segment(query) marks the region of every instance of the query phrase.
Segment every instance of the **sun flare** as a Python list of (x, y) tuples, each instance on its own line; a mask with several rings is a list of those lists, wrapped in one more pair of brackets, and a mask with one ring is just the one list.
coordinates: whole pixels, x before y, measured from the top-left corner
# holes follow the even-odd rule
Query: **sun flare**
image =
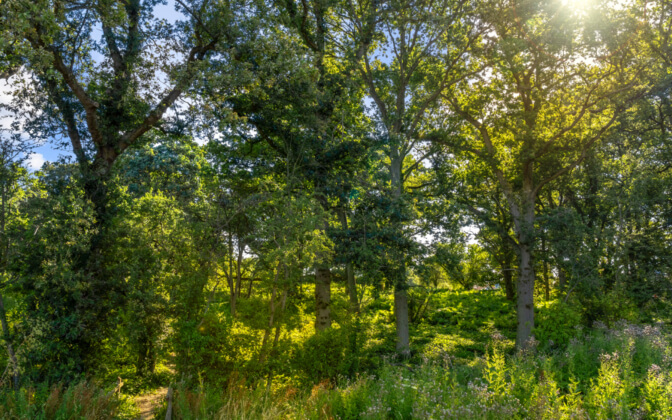
[(589, 6), (591, 2), (591, 0), (562, 0), (563, 5), (576, 11), (585, 11)]

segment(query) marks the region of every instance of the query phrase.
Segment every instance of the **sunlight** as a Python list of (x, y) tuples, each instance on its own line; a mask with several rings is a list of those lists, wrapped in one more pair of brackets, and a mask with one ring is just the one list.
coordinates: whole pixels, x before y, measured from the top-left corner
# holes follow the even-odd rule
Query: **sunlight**
[(562, 0), (562, 4), (567, 7), (572, 9), (575, 11), (585, 11), (589, 6), (591, 2), (591, 0)]

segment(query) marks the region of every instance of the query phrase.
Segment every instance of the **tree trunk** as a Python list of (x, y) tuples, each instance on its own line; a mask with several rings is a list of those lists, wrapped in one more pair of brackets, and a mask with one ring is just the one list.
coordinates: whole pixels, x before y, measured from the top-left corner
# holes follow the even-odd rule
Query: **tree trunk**
[(317, 331), (321, 331), (331, 327), (331, 314), (330, 310), (331, 300), (331, 273), (329, 268), (321, 267), (315, 267), (315, 294), (316, 314), (315, 327)]
[[(346, 263), (346, 269), (347, 289), (350, 305), (350, 310), (352, 314), (358, 314), (360, 310), (355, 277), (353, 264), (348, 260)], [(347, 215), (345, 210), (341, 204), (338, 210), (338, 217), (343, 230), (347, 230), (348, 226)]]
[[(285, 282), (283, 292), (281, 299), (281, 304), (280, 313), (278, 319), (284, 314), (288, 292), (288, 271), (285, 267)], [(275, 356), (275, 351), (278, 344), (281, 331), (281, 324), (276, 325), (275, 334), (273, 343), (269, 352), (269, 357), (271, 358)], [(271, 368), (268, 373), (266, 391), (270, 393), (273, 376), (273, 369)]]
[(516, 346), (521, 349), (528, 345), (534, 326), (534, 296), (535, 278), (533, 250), (535, 235), (534, 229), (535, 217), (535, 199), (528, 179), (527, 186), (524, 190), (522, 209), (518, 208), (513, 211), (518, 242), (519, 274), (517, 289), (517, 329)]
[(566, 274), (562, 267), (558, 266), (557, 268), (558, 272), (558, 287), (559, 291), (563, 291), (565, 289), (566, 285)]
[(410, 358), (410, 338), (409, 325), (408, 302), (408, 298), (407, 289), (404, 287), (397, 287), (394, 294), (394, 306), (395, 312), (397, 337), (396, 346), (397, 353), (406, 358)]
[[(397, 352), (404, 358), (410, 357), (410, 342), (409, 319), (406, 268), (406, 260), (401, 261), (393, 261), (392, 264), (400, 264), (400, 266), (394, 270), (395, 278), (394, 277), (395, 285), (394, 304), (396, 323), (397, 336), (396, 347)], [(403, 184), (402, 173), (403, 159), (396, 148), (393, 148), (390, 167), (392, 191), (396, 206), (398, 206), (397, 212), (401, 213), (403, 203), (402, 202)], [(394, 220), (396, 234), (401, 236), (403, 233), (402, 221)]]
[(513, 270), (509, 264), (504, 264), (502, 268), (502, 273), (504, 281), (506, 297), (507, 300), (512, 301), (515, 299), (515, 295), (513, 277)]
[[(57, 293), (62, 293), (65, 300), (71, 303), (62, 309), (71, 311), (74, 306), (74, 312), (63, 312), (55, 317), (66, 317), (76, 316), (80, 321), (78, 331), (70, 331), (57, 339), (67, 341), (71, 348), (70, 357), (75, 360), (74, 372), (87, 372), (94, 368), (98, 361), (94, 356), (102, 347), (101, 336), (108, 336), (114, 318), (109, 316), (110, 312), (122, 306), (126, 294), (124, 288), (126, 284), (117, 277), (109, 270), (108, 253), (111, 244), (109, 234), (110, 226), (115, 213), (110, 207), (109, 185), (111, 177), (111, 165), (101, 159), (96, 161), (89, 170), (84, 172), (84, 192), (86, 197), (92, 204), (95, 218), (93, 234), (88, 245), (73, 255), (73, 269), (82, 284), (81, 289), (86, 291), (81, 295), (79, 291), (62, 289)], [(86, 324), (88, 328), (82, 328)]]
[(154, 339), (156, 338), (146, 332), (141, 334), (141, 336), (138, 341), (138, 356), (136, 364), (136, 372), (139, 376), (143, 376), (154, 373), (156, 357), (154, 346)]
[(224, 271), (226, 275), (228, 288), (229, 288), (230, 300), (230, 315), (235, 316), (236, 297), (235, 294), (235, 285), (233, 277), (233, 240), (231, 232), (228, 232), (227, 241), (228, 265), (228, 269), (224, 267)]
[(519, 246), (520, 262), (519, 275), (517, 291), (517, 329), (516, 344), (518, 348), (526, 347), (534, 327), (534, 305), (533, 301), (535, 273), (534, 272), (532, 251), (528, 243), (521, 243)]
[(252, 273), (249, 280), (248, 286), (248, 290), (246, 296), (247, 299), (250, 299), (252, 295), (253, 288), (253, 284), (256, 273), (256, 264), (259, 264), (257, 263), (259, 262), (255, 263), (255, 268)]
[(243, 256), (245, 248), (245, 244), (240, 242), (239, 238), (238, 253), (237, 257), (236, 274), (236, 279), (235, 296), (237, 300), (240, 296), (242, 285), (242, 268)]
[(264, 335), (262, 342), (261, 347), (259, 358), (259, 363), (262, 364), (265, 362), (267, 356), (266, 352), (268, 340), (274, 325), (275, 311), (275, 302), (277, 291), (278, 280), (280, 267), (279, 263), (274, 276), (273, 287), (269, 304), (269, 319), (268, 326), (265, 330)]
[(359, 314), (360, 310), (359, 301), (357, 294), (357, 289), (353, 266), (351, 262), (346, 262), (346, 271), (348, 292), (349, 296), (350, 306), (351, 313), (355, 314)]
[(543, 277), (545, 292), (545, 301), (550, 301), (550, 282), (548, 272), (547, 252), (545, 238), (542, 237), (542, 250), (544, 258), (542, 262)]
[(543, 264), (543, 271), (545, 290), (545, 301), (549, 301), (550, 299), (550, 281), (548, 273), (548, 265), (546, 261), (544, 261)]

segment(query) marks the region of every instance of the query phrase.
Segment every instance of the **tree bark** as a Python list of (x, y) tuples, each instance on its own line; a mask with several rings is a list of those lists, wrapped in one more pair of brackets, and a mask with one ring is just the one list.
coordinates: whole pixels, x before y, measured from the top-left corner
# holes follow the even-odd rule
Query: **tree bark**
[(332, 324), (330, 307), (331, 303), (331, 272), (329, 268), (321, 267), (315, 267), (315, 294), (316, 314), (315, 327), (317, 331), (321, 331), (331, 327), (331, 322)]
[(410, 337), (409, 326), (408, 303), (408, 298), (407, 289), (402, 287), (397, 287), (394, 294), (394, 304), (397, 336), (396, 347), (397, 353), (406, 358), (410, 358)]
[[(406, 265), (406, 261), (393, 261), (392, 264), (400, 264), (400, 266), (394, 270), (395, 278), (394, 277), (395, 285), (394, 304), (397, 334), (396, 349), (398, 353), (404, 358), (410, 357), (410, 343), (409, 320), (407, 286)], [(401, 212), (403, 187), (402, 171), (403, 159), (400, 155), (398, 150), (393, 148), (391, 163), (390, 168), (392, 191), (395, 203), (399, 207), (397, 211)], [(402, 221), (392, 220), (395, 225), (397, 235), (403, 235)]]
[(534, 325), (534, 307), (533, 298), (535, 277), (533, 263), (533, 256), (529, 244), (520, 244), (519, 249), (520, 257), (520, 273), (518, 281), (517, 294), (517, 329), (516, 344), (519, 349), (525, 347), (531, 335)]
[[(285, 267), (285, 282), (282, 296), (281, 301), (281, 305), (279, 319), (284, 313), (288, 292), (288, 271)], [(281, 324), (276, 325), (275, 334), (273, 343), (269, 352), (269, 356), (273, 357), (278, 344), (281, 331)], [(270, 393), (273, 376), (273, 371), (271, 367), (268, 372), (266, 391)]]
[(260, 352), (259, 359), (259, 363), (262, 364), (265, 362), (267, 354), (266, 355), (267, 344), (272, 330), (274, 326), (275, 310), (275, 301), (277, 292), (278, 280), (279, 276), (280, 264), (279, 263), (274, 275), (273, 286), (271, 297), (269, 303), (269, 319), (268, 326), (265, 330)]
[[(245, 244), (238, 238), (238, 251), (236, 269), (236, 279), (235, 296), (236, 302), (240, 295), (242, 284), (242, 268), (243, 256), (245, 248)], [(234, 311), (233, 315), (235, 316), (235, 306)]]
[(351, 313), (355, 314), (359, 314), (360, 310), (359, 301), (357, 294), (357, 290), (356, 279), (354, 273), (354, 268), (351, 262), (346, 262), (346, 272), (348, 292), (349, 297), (350, 307)]
[(522, 207), (522, 215), (519, 208), (513, 208), (514, 219), (517, 232), (518, 242), (519, 272), (519, 277), (517, 287), (517, 327), (516, 346), (523, 349), (528, 343), (534, 328), (534, 295), (535, 277), (533, 253), (534, 238), (535, 206), (535, 199), (530, 189), (524, 192)]
[(136, 364), (136, 373), (140, 376), (144, 376), (147, 374), (153, 374), (155, 370), (156, 353), (154, 347), (154, 337), (146, 333), (142, 333), (138, 341), (138, 356)]
[(565, 289), (566, 285), (566, 274), (563, 268), (559, 266), (557, 267), (558, 273), (558, 287), (559, 291), (563, 291)]
[(229, 270), (225, 269), (226, 276), (230, 294), (230, 313), (232, 317), (235, 317), (236, 305), (236, 295), (235, 284), (233, 276), (233, 270), (234, 272), (233, 264), (233, 234), (230, 232), (228, 232), (227, 242), (228, 260), (228, 269)]
[(502, 273), (505, 287), (506, 299), (513, 302), (515, 298), (515, 294), (513, 278), (513, 274), (512, 270), (513, 270), (509, 264), (504, 264), (502, 268)]
[(548, 255), (545, 238), (542, 237), (542, 247), (543, 257), (542, 266), (545, 296), (545, 301), (550, 301), (550, 279), (549, 279), (547, 255)]
[[(350, 305), (350, 310), (352, 314), (358, 314), (360, 310), (357, 292), (356, 279), (354, 273), (354, 268), (352, 262), (348, 260), (346, 263), (346, 271), (347, 289)], [(340, 206), (338, 210), (338, 217), (343, 230), (348, 230), (348, 225), (347, 215), (343, 206)]]

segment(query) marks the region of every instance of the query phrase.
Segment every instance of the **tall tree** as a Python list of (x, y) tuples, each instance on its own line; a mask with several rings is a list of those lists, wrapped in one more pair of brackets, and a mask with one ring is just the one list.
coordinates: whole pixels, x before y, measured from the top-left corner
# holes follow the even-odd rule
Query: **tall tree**
[[(413, 241), (404, 225), (413, 218), (406, 195), (407, 191), (406, 181), (424, 160), (433, 153), (432, 147), (422, 148), (432, 118), (430, 112), (437, 105), (440, 95), (450, 86), (465, 78), (473, 71), (464, 54), (473, 48), (480, 34), (479, 29), (471, 14), (472, 4), (465, 0), (439, 0), (431, 1), (395, 0), (387, 3), (380, 16), (374, 43), (365, 50), (359, 63), (359, 73), (367, 88), (367, 92), (373, 104), (381, 150), (383, 151), (389, 184), (386, 194), (390, 201), (390, 228), (396, 231), (396, 238), (387, 244), (391, 257), (384, 273), (395, 289), (395, 310), (397, 334), (397, 351), (406, 358), (410, 353), (407, 268), (411, 256), (408, 252), (408, 243)], [(354, 37), (361, 37), (365, 24), (353, 6), (349, 15)]]
[[(152, 16), (158, 0), (137, 0), (74, 2), (65, 0), (8, 0), (3, 3), (0, 12), (2, 48), (9, 53), (0, 60), (22, 64), (23, 84), (15, 89), (13, 106), (26, 120), (26, 127), (39, 138), (66, 143), (76, 159), (85, 197), (93, 207), (95, 233), (74, 259), (76, 272), (86, 293), (78, 299), (88, 303), (89, 311), (98, 312), (94, 325), (81, 326), (68, 337), (76, 337), (83, 353), (90, 353), (100, 339), (90, 332), (101, 329), (106, 323), (105, 305), (97, 304), (115, 289), (113, 274), (107, 270), (106, 253), (111, 244), (107, 235), (115, 212), (110, 187), (113, 165), (127, 150), (145, 139), (145, 134), (161, 125), (167, 112), (188, 89), (201, 70), (209, 55), (218, 48), (227, 57), (236, 53), (231, 47), (245, 32), (250, 19), (248, 4), (243, 1), (222, 6), (209, 0), (177, 1), (176, 8), (185, 17), (184, 21), (169, 23)], [(38, 115), (31, 111), (36, 108), (44, 111)]]
[[(308, 2), (304, 1), (286, 0), (284, 4), (284, 16), (290, 27), (296, 32), (311, 55), (312, 64), (318, 75), (314, 91), (313, 121), (309, 129), (312, 135), (311, 139), (310, 157), (307, 161), (305, 175), (313, 184), (316, 196), (323, 208), (337, 217), (343, 230), (347, 230), (347, 217), (343, 204), (352, 184), (353, 172), (357, 169), (358, 157), (362, 156), (361, 142), (353, 137), (353, 127), (357, 125), (357, 102), (361, 97), (361, 85), (358, 80), (352, 77), (356, 64), (373, 41), (381, 2), (374, 0), (358, 3), (362, 26), (356, 36), (349, 37), (342, 18), (350, 4), (340, 1), (313, 0)], [(331, 326), (330, 304), (331, 262), (324, 260), (322, 265), (315, 267), (316, 291), (316, 329), (321, 330)], [(345, 261), (351, 311), (356, 312), (357, 308), (356, 285), (352, 263), (347, 257)], [(324, 221), (325, 230), (329, 230), (329, 220)], [(334, 200), (340, 204), (333, 206), (329, 202)]]
[(632, 54), (632, 45), (625, 42), (630, 34), (625, 28), (635, 26), (636, 22), (625, 20), (621, 31), (603, 21), (600, 27), (589, 28), (583, 27), (585, 15), (559, 1), (540, 2), (523, 0), (512, 3), (492, 2), (482, 16), (493, 28), (489, 35), (493, 47), (480, 59), (491, 64), (478, 78), (467, 81), (444, 93), (446, 104), (464, 121), (463, 135), (475, 142), (469, 146), (472, 157), (483, 160), (489, 166), (505, 197), (515, 230), (519, 272), (517, 291), (517, 346), (524, 347), (534, 327), (534, 274), (535, 221), (537, 197), (544, 186), (568, 172), (583, 160), (592, 146), (603, 138), (616, 123), (631, 97), (641, 94), (641, 65)]
[(14, 388), (18, 390), (20, 383), (20, 369), (15, 349), (15, 337), (10, 328), (5, 302), (4, 290), (16, 280), (16, 273), (10, 270), (11, 262), (20, 256), (16, 255), (17, 248), (15, 231), (21, 223), (21, 217), (18, 204), (25, 192), (21, 182), (27, 178), (27, 170), (20, 166), (27, 160), (34, 145), (27, 142), (21, 142), (18, 136), (6, 136), (2, 133), (0, 139), (0, 273), (2, 284), (0, 284), (0, 324), (2, 336), (11, 365), (11, 372)]

